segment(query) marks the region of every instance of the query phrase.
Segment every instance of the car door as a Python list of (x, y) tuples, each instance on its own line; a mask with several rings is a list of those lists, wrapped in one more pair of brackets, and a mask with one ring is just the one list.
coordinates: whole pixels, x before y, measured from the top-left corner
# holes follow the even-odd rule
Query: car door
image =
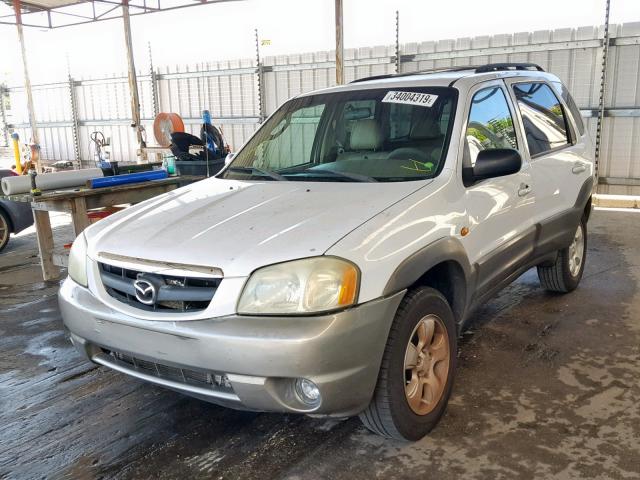
[(534, 222), (544, 227), (549, 221), (573, 208), (583, 185), (592, 175), (592, 164), (588, 147), (590, 143), (583, 128), (581, 133), (577, 127), (576, 120), (572, 119), (569, 109), (549, 83), (538, 78), (512, 78), (506, 80), (512, 100), (517, 106), (521, 121), (522, 131), (527, 147), (523, 149), (531, 165), (531, 172), (536, 189), (536, 210), (534, 216)]
[(514, 174), (477, 181), (469, 177), (479, 151), (487, 149), (510, 148), (522, 151), (522, 142), (513, 106), (505, 90), (505, 83), (501, 80), (481, 83), (470, 91), (466, 111), (466, 124), (463, 128), (461, 173), (465, 191), (465, 201), (468, 213), (469, 233), (461, 239), (477, 272), (476, 297), (491, 291), (514, 273), (529, 259), (534, 247), (535, 235), (532, 219), (535, 207), (535, 194), (528, 161), (524, 160), (520, 171)]

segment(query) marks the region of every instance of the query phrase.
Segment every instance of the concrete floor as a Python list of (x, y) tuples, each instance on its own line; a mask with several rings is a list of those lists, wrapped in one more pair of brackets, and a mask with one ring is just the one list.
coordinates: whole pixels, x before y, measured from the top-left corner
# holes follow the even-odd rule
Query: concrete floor
[[(449, 409), (440, 425), (426, 438), (414, 444), (386, 440), (367, 432), (356, 419), (337, 421), (285, 415), (238, 412), (203, 403), (83, 362), (64, 338), (55, 296), (57, 285), (40, 282), (33, 233), (18, 237), (0, 259), (0, 478), (261, 478), (313, 479), (430, 478), (446, 479), (557, 478), (640, 478), (640, 218), (640, 212), (596, 211), (591, 221), (588, 266), (580, 288), (569, 296), (553, 295), (540, 290), (535, 272), (529, 272), (479, 311), (470, 329), (462, 336), (458, 375)], [(59, 226), (55, 235), (68, 236), (68, 226)]]

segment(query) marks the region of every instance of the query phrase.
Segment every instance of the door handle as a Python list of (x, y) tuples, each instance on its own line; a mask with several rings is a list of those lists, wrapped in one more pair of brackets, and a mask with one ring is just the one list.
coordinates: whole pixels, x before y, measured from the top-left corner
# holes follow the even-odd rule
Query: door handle
[(572, 173), (574, 174), (578, 174), (584, 172), (586, 169), (586, 167), (584, 163), (580, 162), (575, 162), (572, 168)]
[(518, 196), (523, 197), (527, 195), (531, 192), (532, 189), (530, 185), (522, 183), (521, 182), (518, 192)]

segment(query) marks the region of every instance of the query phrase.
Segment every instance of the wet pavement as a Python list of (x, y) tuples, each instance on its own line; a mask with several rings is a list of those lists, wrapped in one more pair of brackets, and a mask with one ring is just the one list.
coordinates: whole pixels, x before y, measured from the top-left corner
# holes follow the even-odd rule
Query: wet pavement
[[(414, 443), (391, 441), (370, 434), (356, 419), (332, 420), (289, 415), (239, 412), (210, 405), (84, 362), (65, 339), (55, 296), (58, 284), (41, 282), (34, 233), (28, 232), (13, 241), (0, 259), (0, 478), (118, 478), (315, 479), (428, 478), (449, 479), (566, 478), (640, 479), (640, 212), (598, 210), (590, 223), (587, 269), (580, 288), (570, 295), (553, 295), (540, 290), (534, 270), (527, 273), (477, 312), (469, 329), (462, 335), (457, 379), (448, 411), (439, 426), (424, 440)], [(59, 240), (70, 236), (67, 224), (54, 229)]]

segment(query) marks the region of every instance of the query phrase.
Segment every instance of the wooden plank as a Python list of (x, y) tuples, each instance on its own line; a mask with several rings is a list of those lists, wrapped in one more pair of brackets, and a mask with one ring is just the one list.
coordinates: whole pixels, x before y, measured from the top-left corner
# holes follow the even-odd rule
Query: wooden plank
[(72, 211), (71, 213), (74, 231), (76, 237), (81, 234), (83, 230), (87, 228), (90, 224), (87, 213), (86, 197), (79, 197), (72, 200)]
[(183, 176), (145, 182), (110, 187), (91, 189), (83, 189), (78, 191), (61, 194), (49, 197), (50, 198), (73, 198), (81, 196), (92, 196), (101, 195), (105, 192), (117, 192), (136, 191), (148, 189), (153, 189), (158, 186), (167, 185), (182, 186), (206, 178), (204, 177), (187, 177)]
[(180, 187), (175, 184), (165, 184), (141, 189), (130, 189), (126, 191), (112, 191), (109, 189), (103, 189), (105, 191), (98, 194), (86, 197), (86, 208), (91, 209), (131, 203), (134, 204), (146, 200)]
[(72, 212), (72, 207), (68, 201), (49, 201), (43, 202), (35, 201), (31, 203), (32, 210), (48, 211), (70, 213)]
[(81, 188), (77, 187), (73, 189), (64, 190), (48, 191), (43, 192), (40, 196), (34, 197), (29, 194), (2, 196), (0, 198), (16, 201), (31, 203), (35, 201), (39, 203), (46, 203), (52, 201), (68, 200), (76, 197), (87, 196), (100, 195), (105, 192), (115, 192), (150, 188), (154, 188), (158, 185), (173, 185), (182, 186), (207, 178), (203, 176), (179, 176), (164, 179), (110, 187), (93, 189)]
[(34, 222), (35, 222), (38, 246), (43, 278), (45, 280), (53, 280), (59, 278), (60, 274), (60, 270), (58, 266), (54, 265), (52, 256), (54, 247), (53, 236), (50, 220), (48, 212), (39, 210), (33, 210)]

